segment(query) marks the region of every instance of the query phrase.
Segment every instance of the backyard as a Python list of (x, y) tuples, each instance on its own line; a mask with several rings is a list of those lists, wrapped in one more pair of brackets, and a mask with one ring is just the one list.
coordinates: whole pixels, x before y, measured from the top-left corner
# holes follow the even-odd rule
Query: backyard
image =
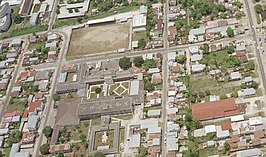
[(23, 112), (27, 107), (27, 99), (17, 99), (11, 98), (9, 102), (9, 104), (7, 108), (7, 111), (19, 111)]
[(223, 82), (219, 82), (213, 77), (209, 77), (209, 78), (203, 73), (199, 73), (201, 74), (195, 74), (191, 75), (190, 80), (192, 91), (196, 91), (197, 93), (204, 92), (208, 90), (209, 90), (211, 94), (217, 95), (230, 93), (234, 91), (240, 90), (240, 82), (226, 82), (228, 81)]

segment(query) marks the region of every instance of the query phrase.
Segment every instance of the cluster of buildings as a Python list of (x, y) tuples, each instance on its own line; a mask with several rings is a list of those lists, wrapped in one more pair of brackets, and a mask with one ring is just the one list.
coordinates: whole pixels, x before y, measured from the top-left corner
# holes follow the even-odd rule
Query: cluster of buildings
[[(163, 47), (163, 40), (162, 36), (164, 23), (163, 25), (163, 5), (160, 3), (156, 3), (151, 5), (151, 9), (146, 6), (140, 6), (140, 14), (134, 15), (132, 18), (132, 28), (133, 32), (138, 32), (149, 31), (148, 33), (150, 34), (151, 38), (151, 40), (147, 43), (146, 47), (153, 48)], [(137, 41), (133, 41), (132, 43), (132, 47), (135, 48), (137, 47)], [(152, 17), (146, 15), (149, 11), (150, 9), (152, 13)], [(148, 23), (149, 25), (148, 29), (150, 27), (151, 27), (150, 30), (146, 30), (147, 26)], [(154, 22), (155, 23), (154, 26), (150, 23)]]
[(192, 29), (189, 31), (188, 40), (189, 43), (202, 42), (206, 40), (213, 40), (219, 38), (228, 37), (227, 30), (229, 27), (233, 30), (233, 34), (235, 35), (244, 33), (245, 31), (244, 26), (241, 24), (235, 19), (225, 19), (227, 20), (220, 19), (213, 21), (212, 22), (210, 18), (210, 21), (208, 21), (204, 24), (199, 27), (200, 28)]
[(41, 42), (45, 43), (43, 48), (42, 46), (41, 49), (46, 49), (44, 50), (48, 52), (46, 53), (40, 52), (36, 52), (38, 47), (33, 48), (31, 51), (27, 51), (24, 55), (22, 66), (26, 66), (35, 65), (45, 62), (55, 62), (58, 58), (59, 51), (60, 49), (59, 47), (60, 37), (56, 34), (50, 32), (48, 33), (43, 33), (32, 35), (29, 36), (29, 39), (32, 44), (37, 43), (41, 43)]
[(12, 77), (13, 72), (13, 68), (14, 68), (18, 59), (18, 57), (21, 52), (22, 44), (22, 40), (18, 38), (8, 42), (6, 42), (0, 43), (0, 52), (2, 60), (1, 62), (0, 60), (0, 77), (1, 75), (0, 81), (0, 85), (1, 97), (5, 95)]
[(57, 17), (58, 19), (62, 19), (78, 17), (83, 16), (88, 12), (89, 8), (90, 1), (88, 0), (84, 0), (84, 1), (76, 3), (60, 3), (59, 6), (59, 13)]
[(25, 106), (25, 109), (21, 110), (9, 110), (4, 112), (2, 117), (1, 124), (1, 130), (0, 128), (1, 136), (1, 147), (9, 147), (7, 141), (9, 140), (8, 134), (12, 132), (18, 131), (22, 133), (22, 136), (18, 143), (13, 143), (11, 149), (10, 155), (9, 156), (13, 157), (18, 156), (29, 157), (32, 149), (33, 151), (35, 141), (38, 135), (37, 133), (40, 126), (42, 112), (45, 106), (46, 100), (46, 96), (48, 92), (49, 88), (49, 84), (51, 80), (52, 75), (51, 71), (38, 71), (32, 70), (30, 71), (22, 71), (18, 77), (14, 85), (11, 89), (11, 94), (10, 92), (11, 99), (9, 105), (15, 105), (11, 103), (15, 103), (17, 105)]

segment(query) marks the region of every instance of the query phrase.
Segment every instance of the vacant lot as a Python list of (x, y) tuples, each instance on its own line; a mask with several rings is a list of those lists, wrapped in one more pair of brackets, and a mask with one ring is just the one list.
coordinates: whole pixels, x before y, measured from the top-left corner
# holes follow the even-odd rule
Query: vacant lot
[(68, 53), (68, 56), (70, 59), (75, 58), (79, 58), (83, 56), (83, 55), (98, 54), (96, 53), (115, 51), (120, 48), (126, 48), (128, 47), (129, 37), (129, 25), (128, 23), (125, 23), (121, 24), (108, 24), (96, 26), (89, 27), (75, 30), (73, 30)]

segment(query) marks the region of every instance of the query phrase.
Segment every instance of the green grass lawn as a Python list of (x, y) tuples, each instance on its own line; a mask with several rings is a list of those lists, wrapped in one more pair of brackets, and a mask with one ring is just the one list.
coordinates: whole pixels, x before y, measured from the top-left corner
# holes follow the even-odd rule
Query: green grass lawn
[(90, 119), (92, 120), (91, 124), (92, 126), (95, 125), (100, 125), (101, 123), (101, 119), (99, 118), (95, 118), (97, 119)]
[(199, 152), (199, 157), (205, 157), (213, 155), (216, 155), (220, 153), (217, 151), (217, 148), (206, 148), (204, 149), (200, 149)]
[(161, 109), (161, 106), (154, 106), (150, 107), (144, 107), (143, 111), (146, 112), (149, 110), (152, 110)]
[(102, 146), (109, 145), (110, 148), (114, 147), (113, 146), (114, 134), (114, 130), (109, 130), (105, 132), (108, 134), (106, 134), (108, 137), (106, 143), (103, 143), (102, 140), (103, 132), (96, 132), (95, 139), (95, 148), (93, 149), (97, 149), (98, 146)]
[(127, 114), (129, 115), (125, 115), (113, 116), (112, 117), (124, 120), (129, 120), (133, 118), (133, 115), (131, 114)]
[(146, 31), (142, 31), (144, 32), (134, 32), (133, 34), (132, 41), (137, 41), (141, 39), (146, 39), (147, 35), (146, 37)]
[(7, 108), (7, 111), (19, 111), (23, 112), (27, 107), (27, 100), (25, 99), (14, 99), (12, 97)]
[(67, 131), (70, 132), (70, 140), (76, 141), (80, 140), (79, 137), (82, 134), (86, 135), (87, 136), (88, 136), (88, 132), (90, 121), (91, 120), (84, 120), (83, 122), (82, 120), (78, 126), (66, 126)]
[(190, 82), (192, 90), (193, 91), (200, 93), (198, 92), (205, 92), (206, 90), (210, 90), (211, 94), (219, 95), (223, 93), (227, 94), (228, 93), (232, 93), (230, 92), (236, 91), (241, 89), (240, 86), (235, 85), (235, 83), (233, 82), (219, 82), (214, 78), (207, 78), (207, 76), (191, 75), (190, 80)]
[(45, 46), (45, 42), (44, 41), (40, 41), (42, 42), (30, 43), (28, 49), (31, 50), (36, 49), (34, 48), (44, 47)]
[(71, 146), (73, 147), (73, 151), (75, 152), (75, 156), (79, 157), (84, 156), (84, 157), (89, 155), (88, 154), (88, 153), (86, 145), (82, 143), (75, 143)]
[[(126, 7), (121, 7), (117, 9), (108, 11), (109, 12), (104, 12), (98, 13), (93, 15), (87, 14), (88, 18), (87, 19), (83, 18), (82, 23), (84, 23), (88, 21), (89, 20), (91, 20), (103, 18), (113, 15), (121, 13), (123, 13), (135, 10), (139, 8), (139, 6), (124, 6)], [(66, 19), (60, 20), (56, 20), (56, 22), (55, 22), (53, 27), (56, 28), (60, 27), (73, 25), (78, 24), (78, 22), (77, 18), (72, 18), (74, 19)], [(116, 14), (115, 12), (116, 10)]]
[(217, 66), (221, 66), (222, 69), (226, 69), (230, 67), (230, 63), (225, 61), (229, 59), (229, 56), (225, 50), (220, 50), (222, 51), (219, 51), (205, 55), (204, 56), (201, 62), (208, 65), (213, 67)]

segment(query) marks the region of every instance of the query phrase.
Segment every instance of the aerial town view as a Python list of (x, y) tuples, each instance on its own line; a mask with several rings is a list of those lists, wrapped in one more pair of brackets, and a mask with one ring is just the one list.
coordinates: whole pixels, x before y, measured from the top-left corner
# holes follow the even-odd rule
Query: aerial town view
[(0, 157), (266, 157), (266, 0), (0, 0)]

